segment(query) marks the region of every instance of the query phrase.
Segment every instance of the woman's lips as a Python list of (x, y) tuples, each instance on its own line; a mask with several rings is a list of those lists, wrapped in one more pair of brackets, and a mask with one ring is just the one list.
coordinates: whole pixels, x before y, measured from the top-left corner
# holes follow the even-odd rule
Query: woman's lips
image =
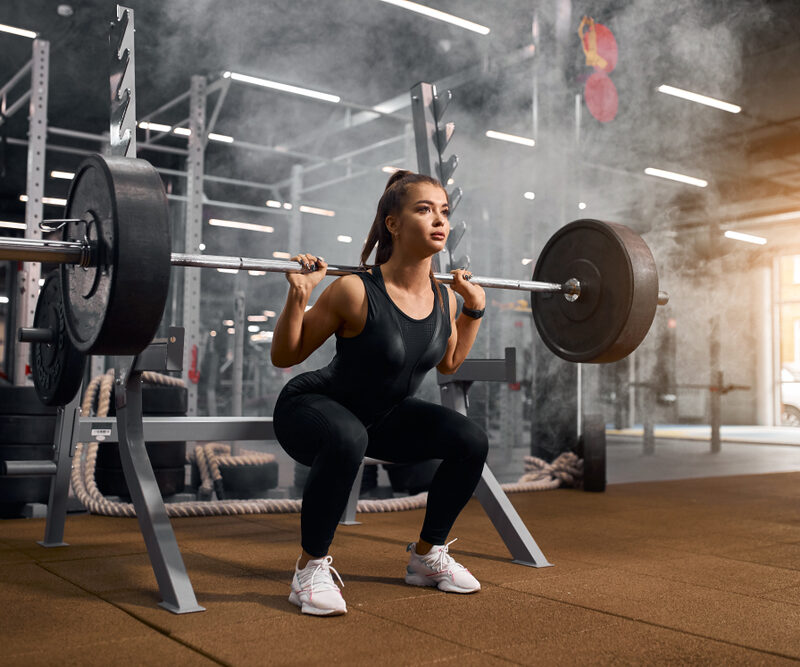
[(442, 240), (445, 238), (445, 235), (442, 233), (435, 233), (431, 235), (433, 239)]

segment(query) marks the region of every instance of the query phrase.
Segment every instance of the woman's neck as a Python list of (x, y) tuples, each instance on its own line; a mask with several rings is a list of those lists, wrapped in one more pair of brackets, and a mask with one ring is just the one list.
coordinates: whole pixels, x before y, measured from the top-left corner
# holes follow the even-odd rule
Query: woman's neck
[(430, 282), (431, 257), (420, 260), (413, 260), (401, 257), (398, 253), (393, 253), (389, 260), (380, 267), (385, 281), (402, 290), (410, 292), (419, 292), (427, 290)]

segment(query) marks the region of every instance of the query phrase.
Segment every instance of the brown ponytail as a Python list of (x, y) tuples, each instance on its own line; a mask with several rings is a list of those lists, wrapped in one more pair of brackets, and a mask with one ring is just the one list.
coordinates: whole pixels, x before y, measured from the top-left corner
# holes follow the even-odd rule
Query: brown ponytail
[[(385, 223), (387, 217), (400, 211), (404, 205), (409, 186), (419, 183), (427, 183), (445, 190), (438, 180), (428, 175), (416, 173), (406, 170), (398, 170), (391, 175), (386, 184), (385, 189), (378, 203), (376, 213), (361, 253), (360, 266), (367, 268), (367, 260), (377, 245), (374, 267), (387, 263), (393, 252), (393, 239)], [(440, 289), (440, 283), (434, 279), (436, 286), (436, 297), (441, 309), (444, 310)], [(429, 275), (433, 278), (433, 272), (432, 267)]]

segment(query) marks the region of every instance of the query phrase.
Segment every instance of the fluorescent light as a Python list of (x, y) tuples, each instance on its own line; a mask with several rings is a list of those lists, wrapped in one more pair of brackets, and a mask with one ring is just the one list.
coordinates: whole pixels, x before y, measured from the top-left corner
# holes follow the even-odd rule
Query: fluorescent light
[(455, 183), (454, 179), (452, 177), (448, 179), (447, 184), (447, 185), (451, 185)]
[(256, 342), (271, 342), (273, 339), (273, 331), (261, 331), (257, 333), (252, 335), (251, 336), (251, 341)]
[(291, 210), (293, 207), (291, 203), (285, 202), (283, 204), (283, 208), (287, 210)]
[(267, 322), (268, 320), (267, 316), (265, 315), (250, 315), (246, 317), (249, 322)]
[(263, 313), (265, 316), (270, 317), (275, 317), (276, 314), (275, 311), (268, 310), (264, 310)]
[(234, 139), (232, 136), (225, 135), (214, 133), (208, 133), (208, 139), (210, 140), (227, 143), (233, 143)]
[(702, 179), (696, 178), (678, 173), (649, 167), (644, 170), (646, 174), (662, 178), (681, 182), (700, 187), (706, 187), (709, 183)]
[(51, 178), (68, 180), (72, 180), (75, 176), (74, 172), (70, 172), (54, 170), (50, 172)]
[(226, 319), (228, 320), (223, 320), (222, 324), (226, 327), (231, 327), (234, 325), (234, 321), (230, 319)]
[(0, 221), (0, 228), (17, 229), (24, 230), (28, 229), (26, 223), (13, 222), (9, 221)]
[(210, 337), (216, 337), (217, 333), (215, 330), (211, 330), (209, 333)]
[(29, 38), (34, 39), (38, 36), (38, 33), (31, 31), (14, 27), (8, 25), (0, 24), (0, 32), (4, 32), (20, 36)]
[(352, 242), (352, 238), (351, 236), (343, 235), (338, 235), (337, 237), (337, 241), (344, 243), (350, 243)]
[(724, 237), (745, 242), (758, 245), (763, 245), (767, 243), (767, 238), (729, 230), (724, 232)]
[(5, 296), (0, 296), (0, 304), (8, 304), (9, 302), (9, 297)]
[(740, 106), (688, 91), (667, 85), (661, 85), (658, 89), (659, 92), (667, 94), (709, 106), (733, 113), (738, 113), (742, 110)]
[(269, 233), (273, 232), (274, 228), (270, 226), (251, 223), (227, 220), (215, 219), (213, 218), (208, 221), (210, 225), (254, 231)]
[(526, 199), (530, 200), (534, 200), (535, 198), (535, 193), (531, 191), (526, 191), (523, 195)]
[(291, 254), (287, 252), (281, 251), (274, 251), (272, 254), (273, 257), (279, 259), (291, 259)]
[(237, 274), (239, 271), (238, 269), (224, 268), (217, 268), (217, 271), (221, 273)]
[(169, 125), (146, 121), (142, 121), (137, 124), (142, 129), (155, 131), (162, 132), (168, 132), (173, 128)]
[(206, 245), (204, 243), (200, 243), (198, 247), (198, 248), (200, 251), (204, 251), (206, 249)]
[(299, 207), (300, 212), (318, 215), (322, 216), (331, 217), (335, 216), (335, 211), (314, 207), (303, 205)]
[(224, 76), (240, 82), (252, 84), (293, 94), (300, 95), (331, 102), (338, 103), (342, 99), (338, 96), (269, 80), (233, 72), (226, 72)]
[[(42, 197), (42, 203), (44, 204), (60, 206), (64, 206), (67, 204), (67, 200), (62, 198)], [(24, 194), (19, 196), (19, 200), (22, 202), (28, 202), (28, 196)]]
[(191, 132), (190, 128), (176, 127), (173, 131), (174, 134), (182, 136), (191, 136)]
[(581, 211), (582, 210), (586, 209), (587, 205), (585, 202), (580, 202), (578, 203), (578, 207)]
[(248, 332), (252, 333), (256, 333), (260, 331), (260, 327), (257, 325), (248, 325)]
[(381, 168), (381, 171), (391, 174), (395, 173), (400, 170), (400, 168), (391, 166), (390, 165), (386, 165)]
[(521, 261), (522, 265), (526, 266), (530, 264), (533, 261), (532, 258), (523, 258)]
[(248, 270), (248, 274), (254, 276), (261, 276), (266, 275), (267, 271), (255, 270)]
[(235, 328), (232, 327), (227, 329), (227, 333), (232, 335), (235, 334)]
[(38, 283), (40, 287), (44, 286), (45, 280), (46, 279), (40, 278), (38, 282)]
[(535, 146), (535, 140), (529, 138), (491, 130), (489, 130), (484, 134), (489, 138), (515, 143), (531, 147)]
[(452, 24), (457, 26), (477, 33), (483, 35), (489, 34), (490, 28), (420, 4), (406, 0), (380, 0), (386, 3), (424, 15), (431, 18)]

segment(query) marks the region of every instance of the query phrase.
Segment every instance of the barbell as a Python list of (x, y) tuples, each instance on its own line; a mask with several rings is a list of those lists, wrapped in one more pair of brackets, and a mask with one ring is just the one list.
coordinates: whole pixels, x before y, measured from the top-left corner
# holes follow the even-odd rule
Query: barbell
[[(71, 184), (63, 219), (41, 223), (45, 230), (62, 229), (62, 240), (0, 239), (0, 259), (59, 263), (60, 293), (51, 288), (41, 291), (51, 312), (55, 301), (62, 300), (61, 308), (47, 319), (49, 328), (61, 322), (73, 346), (82, 354), (130, 355), (139, 353), (151, 342), (161, 321), (167, 297), (172, 266), (250, 270), (289, 273), (303, 270), (299, 262), (253, 258), (177, 253), (171, 252), (169, 207), (158, 171), (146, 160), (92, 155), (80, 165)], [(471, 282), (489, 288), (529, 291), (534, 323), (545, 344), (558, 356), (572, 362), (599, 363), (618, 361), (632, 352), (644, 339), (652, 323), (657, 305), (666, 303), (669, 297), (659, 290), (655, 261), (646, 243), (630, 229), (620, 224), (584, 219), (567, 224), (547, 241), (536, 263), (531, 282), (472, 275)], [(28, 330), (20, 338), (41, 346), (65, 338)], [(327, 272), (334, 276), (364, 271), (366, 267), (330, 265)], [(435, 278), (443, 283), (452, 283), (453, 275), (436, 273)]]

